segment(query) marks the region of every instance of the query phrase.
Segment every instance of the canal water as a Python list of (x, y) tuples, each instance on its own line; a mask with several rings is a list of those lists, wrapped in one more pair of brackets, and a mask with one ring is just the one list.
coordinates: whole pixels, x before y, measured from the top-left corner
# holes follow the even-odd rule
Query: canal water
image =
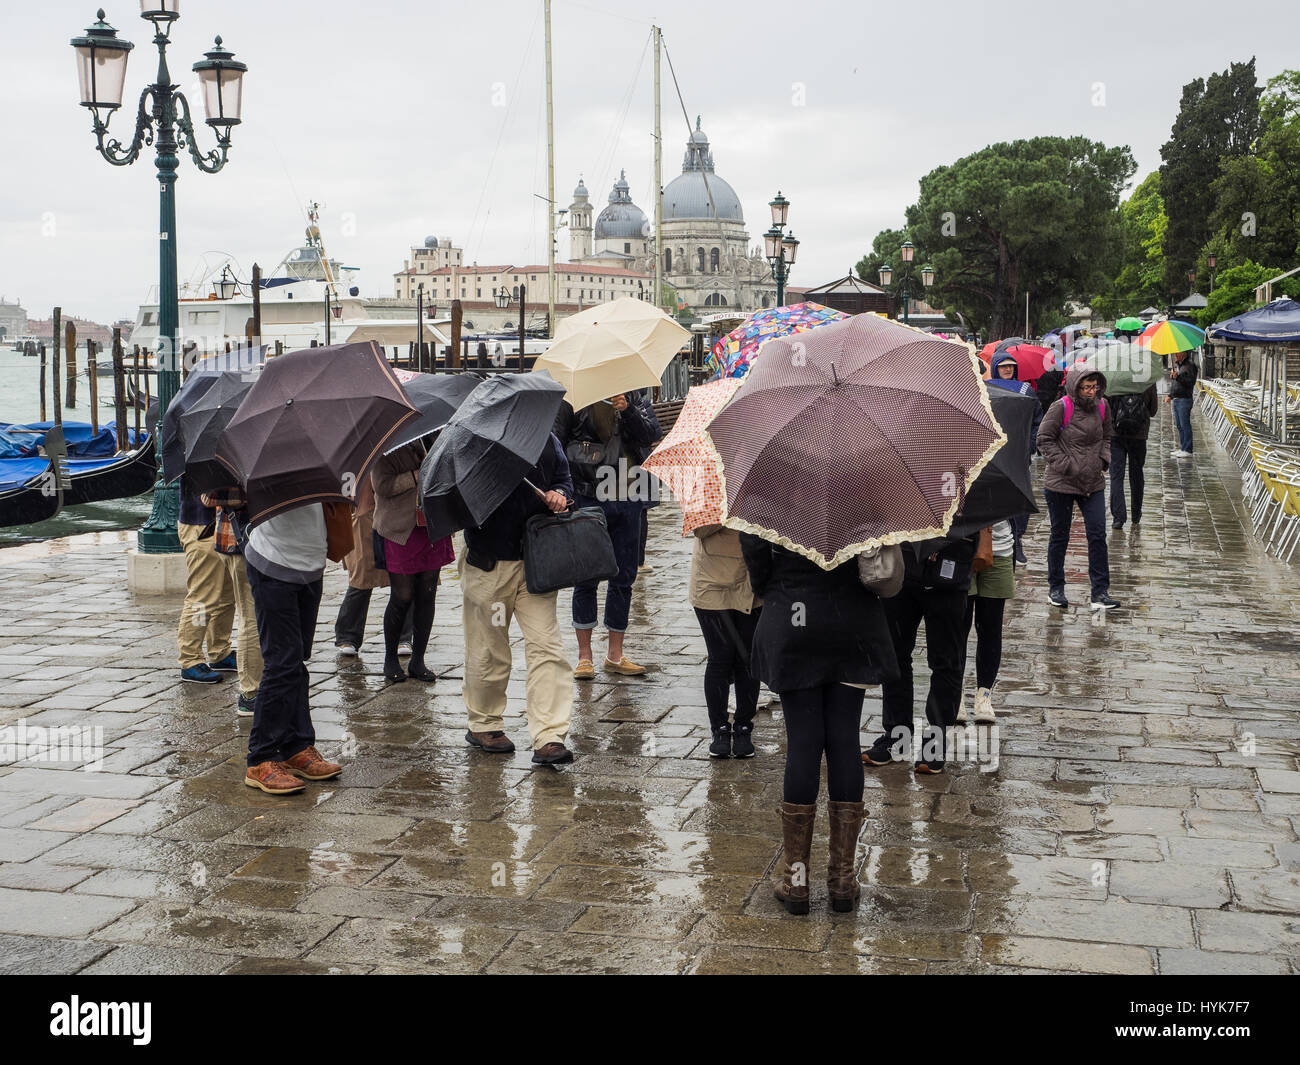
[[(21, 544), (84, 533), (138, 528), (149, 515), (152, 500), (151, 493), (136, 497), (66, 508), (55, 519), (35, 525), (0, 527), (0, 550)], [(19, 423), (40, 420), (39, 358), (24, 356), (6, 347), (0, 350), (0, 423)], [(83, 368), (77, 389), (78, 406), (70, 409), (64, 406), (63, 416), (66, 421), (90, 421), (89, 385)], [(100, 379), (100, 423), (113, 421), (112, 382)], [(49, 370), (47, 366), (47, 414), (53, 416), (52, 403), (49, 399)]]

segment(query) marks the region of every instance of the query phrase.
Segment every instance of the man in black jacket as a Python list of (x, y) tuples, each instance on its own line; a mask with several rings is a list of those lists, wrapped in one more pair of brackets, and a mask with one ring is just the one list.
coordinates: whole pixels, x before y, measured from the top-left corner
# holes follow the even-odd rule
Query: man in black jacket
[(572, 761), (573, 756), (563, 744), (568, 732), (573, 703), (573, 687), (556, 615), (557, 591), (535, 596), (526, 589), (523, 558), (525, 525), (532, 515), (565, 510), (573, 498), (573, 487), (568, 465), (558, 440), (552, 435), (536, 466), (525, 477), (544, 492), (544, 499), (523, 482), (479, 527), (465, 530), (466, 550), (458, 562), (462, 591), (466, 651), (464, 695), (468, 716), (467, 743), (490, 753), (510, 753), (516, 749), (502, 728), (512, 661), (509, 632), (511, 618), (517, 618), (524, 636), (527, 666), (526, 711), (535, 764), (553, 764)]
[(1191, 410), (1199, 369), (1188, 351), (1174, 354), (1174, 364), (1169, 368), (1170, 386), (1169, 397), (1173, 407), (1173, 416), (1179, 439), (1179, 446), (1170, 456), (1176, 459), (1192, 457), (1193, 439), (1191, 421)]
[[(575, 412), (567, 403), (562, 405), (554, 432), (564, 446), (572, 471), (578, 507), (598, 507), (603, 511), (619, 567), (618, 573), (607, 585), (604, 620), (608, 635), (608, 650), (604, 664), (605, 671), (626, 675), (643, 675), (647, 668), (627, 659), (623, 652), (632, 592), (640, 559), (642, 516), (651, 499), (652, 478), (640, 470), (639, 461), (663, 435), (649, 400), (634, 393), (600, 401)], [(579, 661), (573, 675), (580, 680), (594, 678), (591, 634), (597, 623), (597, 581), (574, 587), (571, 611), (579, 648)]]
[(906, 573), (902, 589), (896, 597), (883, 600), (899, 669), (899, 679), (882, 683), (882, 733), (862, 755), (864, 766), (881, 766), (910, 756), (913, 750), (914, 695), (912, 657), (921, 623), (925, 623), (927, 659), (931, 674), (926, 703), (927, 726), (923, 732), (921, 750), (913, 768), (917, 774), (942, 774), (946, 763), (946, 729), (955, 724), (961, 701), (966, 633), (964, 620), (977, 536), (960, 539), (940, 539), (902, 545)]
[(1140, 525), (1144, 495), (1144, 464), (1146, 460), (1150, 421), (1158, 412), (1157, 390), (1154, 383), (1142, 393), (1113, 397), (1110, 402), (1113, 406), (1113, 432), (1110, 448), (1110, 503), (1113, 529), (1122, 529), (1128, 517), (1124, 488), (1125, 471), (1128, 466), (1132, 509), (1132, 522), (1135, 527)]

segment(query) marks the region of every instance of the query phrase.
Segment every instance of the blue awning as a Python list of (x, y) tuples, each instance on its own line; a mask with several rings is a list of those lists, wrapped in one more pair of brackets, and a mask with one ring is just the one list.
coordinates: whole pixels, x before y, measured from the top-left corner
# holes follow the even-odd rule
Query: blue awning
[(1209, 339), (1261, 344), (1278, 343), (1300, 343), (1300, 304), (1290, 298), (1282, 297), (1271, 302), (1264, 307), (1249, 311), (1210, 326), (1207, 332)]

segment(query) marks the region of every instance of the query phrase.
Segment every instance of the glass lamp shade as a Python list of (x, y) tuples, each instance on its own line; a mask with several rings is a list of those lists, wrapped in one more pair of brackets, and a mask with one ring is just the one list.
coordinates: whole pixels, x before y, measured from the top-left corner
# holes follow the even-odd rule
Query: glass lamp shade
[(1216, 268), (1217, 258), (1215, 254), (1209, 254), (1207, 261), (1207, 265), (1209, 269), (1213, 270)]
[(195, 63), (192, 69), (198, 76), (203, 95), (207, 123), (213, 127), (223, 126), (227, 127), (239, 124), (242, 105), (242, 78), (247, 69), (245, 64), (233, 58), (233, 53), (222, 48), (222, 38), (217, 36), (213, 50), (205, 53), (205, 59)]
[(933, 285), (935, 277), (935, 272), (932, 266), (927, 265), (922, 268), (921, 274), (923, 285), (928, 288)]
[(141, 0), (141, 16), (146, 19), (158, 21), (171, 21), (179, 18), (179, 0)]
[(769, 203), (773, 225), (779, 227), (783, 227), (787, 222), (789, 206), (789, 201), (778, 191), (775, 198)]
[(1188, 271), (1187, 277), (1190, 285), (1195, 283), (1196, 275), (1195, 271)]
[(765, 255), (770, 260), (776, 260), (781, 256), (782, 244), (782, 237), (780, 232), (774, 228), (770, 228), (764, 235)]
[(794, 236), (793, 231), (782, 240), (785, 261), (791, 266), (795, 263), (799, 242)]
[(92, 109), (103, 108), (111, 110), (121, 106), (129, 52), (134, 47), (131, 42), (118, 39), (116, 30), (104, 20), (104, 12), (101, 8), (97, 13), (98, 21), (86, 29), (85, 36), (74, 38), (70, 42), (76, 53), (81, 105)]
[(218, 298), (224, 300), (232, 299), (236, 293), (237, 288), (237, 284), (233, 277), (230, 276), (228, 269), (224, 269), (220, 278), (214, 282), (214, 289)]
[(495, 301), (498, 309), (505, 309), (510, 305), (511, 299), (510, 294), (503, 288), (495, 292)]
[(914, 257), (915, 251), (914, 245), (909, 241), (905, 241), (901, 246), (901, 255), (904, 263), (911, 263)]
[(887, 264), (882, 264), (878, 271), (879, 280), (882, 286), (887, 287), (891, 284), (893, 275), (892, 268)]

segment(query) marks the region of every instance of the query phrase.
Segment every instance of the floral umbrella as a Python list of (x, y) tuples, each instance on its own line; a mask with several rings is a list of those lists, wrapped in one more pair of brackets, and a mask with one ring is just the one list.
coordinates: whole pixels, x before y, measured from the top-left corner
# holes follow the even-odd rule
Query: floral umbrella
[(670, 488), (683, 510), (683, 537), (704, 525), (720, 524), (726, 519), (725, 494), (720, 461), (715, 450), (706, 439), (705, 428), (731, 398), (742, 383), (738, 378), (726, 377), (690, 388), (683, 406), (673, 427), (642, 465)]
[(822, 325), (847, 318), (848, 314), (811, 302), (767, 309), (754, 313), (746, 321), (716, 342), (707, 364), (714, 376), (744, 377), (760, 346), (768, 339), (807, 331)]

